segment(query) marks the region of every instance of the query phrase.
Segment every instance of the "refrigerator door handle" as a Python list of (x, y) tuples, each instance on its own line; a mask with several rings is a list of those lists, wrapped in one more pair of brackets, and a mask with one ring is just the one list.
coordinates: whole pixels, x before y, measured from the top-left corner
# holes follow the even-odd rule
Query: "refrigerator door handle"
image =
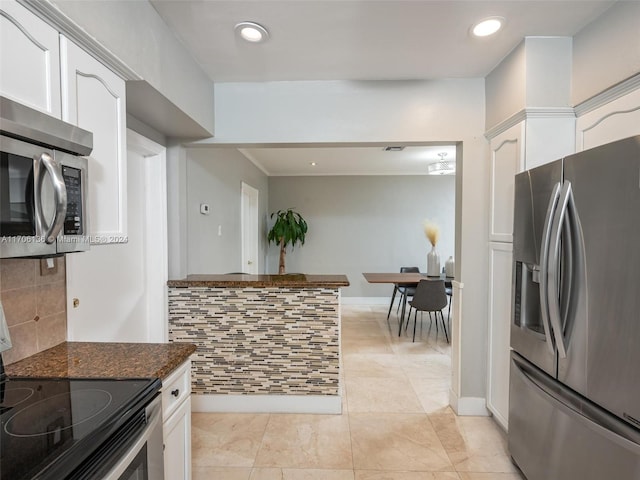
[(547, 277), (547, 290), (546, 295), (548, 303), (550, 324), (552, 328), (558, 353), (560, 358), (566, 358), (567, 355), (562, 326), (561, 317), (559, 291), (559, 287), (558, 283), (562, 227), (567, 220), (567, 211), (569, 202), (572, 195), (571, 182), (565, 181), (560, 191), (557, 210), (558, 214), (556, 215), (551, 229)]
[(543, 232), (541, 247), (540, 274), (540, 300), (541, 314), (546, 341), (548, 348), (552, 355), (556, 353), (551, 332), (548, 295), (548, 279), (550, 244), (551, 238), (552, 226), (560, 193), (561, 185), (558, 181), (554, 187), (550, 198), (546, 214)]
[(640, 455), (640, 436), (637, 431), (609, 413), (594, 405), (588, 404), (581, 400), (579, 396), (565, 387), (553, 385), (546, 379), (544, 374), (534, 369), (515, 356), (511, 357), (517, 367), (515, 370), (532, 389), (552, 403), (557, 409), (575, 419), (593, 431), (622, 447), (632, 452), (636, 455)]
[(586, 289), (585, 265), (586, 261), (582, 228), (575, 202), (573, 190), (569, 196), (568, 207), (568, 211), (567, 228), (569, 232), (569, 236), (568, 240), (570, 245), (568, 249), (568, 255), (570, 255), (570, 266), (566, 269), (569, 276), (566, 301), (566, 308), (563, 314), (563, 318), (566, 324), (570, 321), (569, 316), (569, 312), (573, 301), (572, 296), (581, 291)]

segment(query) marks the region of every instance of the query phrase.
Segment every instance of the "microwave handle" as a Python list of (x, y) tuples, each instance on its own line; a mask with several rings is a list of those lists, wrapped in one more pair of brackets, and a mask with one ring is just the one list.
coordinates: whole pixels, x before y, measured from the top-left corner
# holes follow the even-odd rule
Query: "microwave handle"
[[(59, 164), (47, 153), (42, 153), (38, 160), (40, 167), (38, 170), (38, 179), (35, 194), (37, 217), (42, 230), (46, 230), (43, 235), (46, 244), (50, 244), (54, 243), (58, 234), (62, 229), (66, 215), (67, 205), (67, 196), (66, 187)], [(55, 210), (53, 221), (48, 226), (44, 214), (42, 204), (42, 189), (45, 173), (49, 173), (51, 177), (54, 192)], [(40, 168), (44, 165), (44, 169)]]

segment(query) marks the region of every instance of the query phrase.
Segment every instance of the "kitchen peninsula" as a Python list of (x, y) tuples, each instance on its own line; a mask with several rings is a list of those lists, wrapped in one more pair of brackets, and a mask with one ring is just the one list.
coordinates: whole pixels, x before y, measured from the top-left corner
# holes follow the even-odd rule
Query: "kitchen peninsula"
[(302, 274), (268, 275), (227, 274), (223, 275), (190, 275), (185, 279), (168, 281), (169, 337), (170, 342), (188, 342), (198, 345), (193, 357), (192, 378), (192, 402), (194, 411), (230, 411), (341, 413), (340, 348), (340, 288), (350, 285), (345, 275), (306, 275)]

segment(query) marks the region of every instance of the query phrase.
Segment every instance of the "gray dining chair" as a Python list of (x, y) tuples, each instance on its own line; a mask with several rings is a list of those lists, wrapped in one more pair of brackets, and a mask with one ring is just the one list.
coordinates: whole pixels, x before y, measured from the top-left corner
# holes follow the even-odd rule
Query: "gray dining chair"
[[(400, 293), (399, 301), (396, 314), (397, 313), (404, 300), (405, 302), (405, 296), (408, 298), (413, 296), (415, 289), (414, 284), (407, 285), (400, 283), (396, 283), (398, 284), (394, 284), (394, 289), (392, 294), (392, 298), (390, 303), (387, 318), (388, 322), (390, 314), (397, 293)], [(400, 273), (420, 273), (419, 267), (400, 267)], [(405, 319), (400, 319), (401, 324)]]
[(447, 280), (445, 280), (445, 292), (448, 298), (448, 310), (447, 319), (450, 324), (451, 319), (450, 315), (451, 311), (452, 296), (453, 296), (452, 282)]
[[(415, 292), (409, 306), (415, 309), (414, 322), (413, 341), (415, 341), (415, 337), (418, 311), (420, 311), (422, 321), (422, 312), (428, 312), (430, 320), (433, 321), (432, 313), (435, 317), (437, 331), (438, 313), (442, 324), (447, 342), (449, 344), (449, 339), (447, 330), (442, 311), (447, 305), (447, 296), (445, 290), (445, 285), (443, 280), (425, 280), (420, 281), (416, 287)], [(410, 315), (407, 321), (409, 324)]]

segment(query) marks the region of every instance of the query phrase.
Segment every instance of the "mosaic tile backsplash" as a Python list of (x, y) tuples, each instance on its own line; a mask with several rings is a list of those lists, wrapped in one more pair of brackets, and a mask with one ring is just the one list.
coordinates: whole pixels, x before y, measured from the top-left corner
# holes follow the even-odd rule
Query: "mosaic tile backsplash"
[(5, 364), (10, 364), (59, 344), (66, 340), (66, 274), (64, 257), (52, 259), (53, 268), (48, 268), (46, 260), (32, 259), (0, 259), (0, 297), (8, 324), (13, 347), (2, 354)]
[(192, 388), (194, 394), (262, 394), (285, 395), (338, 395), (339, 381), (339, 288), (179, 288), (171, 287), (169, 291), (169, 341), (195, 343), (198, 349), (193, 357)]

